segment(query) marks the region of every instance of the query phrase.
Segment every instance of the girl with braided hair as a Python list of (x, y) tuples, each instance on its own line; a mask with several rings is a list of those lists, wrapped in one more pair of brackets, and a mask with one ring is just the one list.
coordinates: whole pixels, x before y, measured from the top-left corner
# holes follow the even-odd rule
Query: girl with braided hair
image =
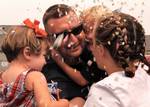
[[(93, 37), (93, 42), (91, 50), (93, 54), (95, 57), (98, 67), (104, 70), (108, 73), (108, 77), (107, 77), (93, 85), (90, 90), (87, 100), (84, 106), (85, 107), (150, 107), (150, 101), (149, 103), (150, 93), (150, 75), (149, 77), (150, 71), (150, 66), (145, 57), (145, 35), (144, 30), (141, 24), (133, 17), (127, 14), (126, 14), (119, 12), (114, 12), (105, 15), (99, 19), (98, 23), (95, 27), (95, 37)], [(139, 96), (140, 94), (140, 97), (136, 97)]]

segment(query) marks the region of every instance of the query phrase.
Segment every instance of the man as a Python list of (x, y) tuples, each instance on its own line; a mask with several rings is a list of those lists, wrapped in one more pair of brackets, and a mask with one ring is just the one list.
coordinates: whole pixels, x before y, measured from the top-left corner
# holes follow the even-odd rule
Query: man
[[(53, 81), (58, 83), (58, 88), (62, 90), (59, 97), (69, 99), (72, 105), (77, 105), (80, 107), (82, 107), (84, 103), (83, 97), (84, 98), (84, 100), (88, 93), (86, 86), (89, 82), (82, 76), (84, 75), (88, 75), (85, 73), (87, 68), (88, 69), (86, 65), (80, 58), (80, 56), (83, 50), (84, 44), (84, 39), (83, 26), (79, 18), (76, 14), (74, 10), (70, 7), (66, 5), (62, 4), (57, 4), (53, 6), (52, 6), (46, 10), (45, 15), (44, 13), (43, 20), (44, 26), (49, 35), (52, 48), (56, 48), (57, 50), (52, 49), (50, 54), (53, 60), (54, 61), (49, 61), (45, 67), (43, 69), (43, 73), (44, 73), (46, 77), (48, 82), (49, 82)], [(57, 41), (58, 38), (60, 38), (59, 42), (59, 46), (56, 42), (53, 41)], [(58, 46), (54, 46), (55, 42)]]
[(98, 81), (106, 76), (104, 71), (103, 73), (102, 71), (97, 68), (96, 63), (90, 64), (90, 60), (93, 56), (92, 55), (86, 47), (85, 49), (85, 36), (83, 32), (83, 24), (74, 11), (71, 7), (61, 4), (57, 5), (55, 5), (49, 8), (45, 13), (43, 17), (43, 21), (45, 28), (49, 35), (52, 46), (52, 48), (56, 48), (58, 50), (57, 51), (52, 49), (51, 52), (51, 56), (54, 61), (53, 64), (51, 60), (46, 66), (45, 66), (43, 70), (48, 82), (51, 82), (51, 80), (58, 82), (58, 87), (62, 90), (61, 94), (61, 98), (66, 98), (72, 101), (79, 101), (78, 105), (79, 103), (83, 105), (84, 100), (73, 100), (77, 97), (81, 97), (85, 99), (88, 93), (87, 85), (91, 85), (93, 83)]

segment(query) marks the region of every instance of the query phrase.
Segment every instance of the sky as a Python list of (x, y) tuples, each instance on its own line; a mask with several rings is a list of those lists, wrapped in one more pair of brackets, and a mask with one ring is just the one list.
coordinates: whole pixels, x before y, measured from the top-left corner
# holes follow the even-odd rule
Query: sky
[(150, 0), (0, 0), (0, 25), (15, 25), (22, 24), (22, 21), (26, 19), (26, 18), (30, 18), (32, 20), (36, 19), (40, 21), (41, 21), (40, 26), (43, 27), (42, 21), (42, 17), (46, 9), (51, 6), (55, 4), (67, 4), (74, 7), (75, 8), (79, 11), (81, 11), (86, 8), (90, 7), (94, 5), (103, 5), (107, 7), (112, 10), (118, 9), (119, 10), (123, 12), (127, 13), (136, 17), (143, 26), (147, 35), (150, 35), (150, 27), (149, 29), (150, 21), (150, 16), (149, 12), (150, 4)]

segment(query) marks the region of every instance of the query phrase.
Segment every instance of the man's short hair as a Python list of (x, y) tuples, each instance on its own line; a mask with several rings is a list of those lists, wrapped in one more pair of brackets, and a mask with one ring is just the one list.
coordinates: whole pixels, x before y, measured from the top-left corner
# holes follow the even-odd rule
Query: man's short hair
[(67, 15), (70, 11), (74, 12), (73, 8), (70, 7), (70, 6), (63, 4), (57, 4), (55, 5), (54, 5), (48, 8), (44, 14), (43, 17), (43, 21), (44, 27), (46, 25), (48, 20), (53, 18), (57, 18), (55, 19), (60, 18)]

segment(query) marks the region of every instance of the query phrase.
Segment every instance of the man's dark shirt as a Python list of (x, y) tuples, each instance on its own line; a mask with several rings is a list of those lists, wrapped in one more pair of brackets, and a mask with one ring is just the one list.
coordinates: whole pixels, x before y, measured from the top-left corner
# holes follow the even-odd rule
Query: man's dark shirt
[(90, 59), (92, 62), (93, 57), (91, 53), (91, 52), (86, 49), (84, 49), (84, 50), (80, 57), (81, 59), (80, 63), (78, 63), (74, 65), (69, 65), (73, 68), (77, 69), (89, 83), (89, 84), (83, 87), (77, 84), (66, 74), (65, 73), (52, 59), (49, 61), (47, 63), (43, 68), (43, 74), (44, 74), (46, 78), (48, 83), (51, 83), (51, 81), (59, 83), (58, 84), (58, 88), (62, 90), (62, 92), (60, 94), (60, 98), (65, 98), (70, 100), (71, 99), (74, 97), (81, 97), (86, 98), (87, 95), (89, 90), (88, 90), (87, 86), (89, 86), (93, 83), (98, 81), (106, 77), (105, 72), (97, 68), (97, 66), (95, 62), (93, 62), (90, 66), (87, 64)]

